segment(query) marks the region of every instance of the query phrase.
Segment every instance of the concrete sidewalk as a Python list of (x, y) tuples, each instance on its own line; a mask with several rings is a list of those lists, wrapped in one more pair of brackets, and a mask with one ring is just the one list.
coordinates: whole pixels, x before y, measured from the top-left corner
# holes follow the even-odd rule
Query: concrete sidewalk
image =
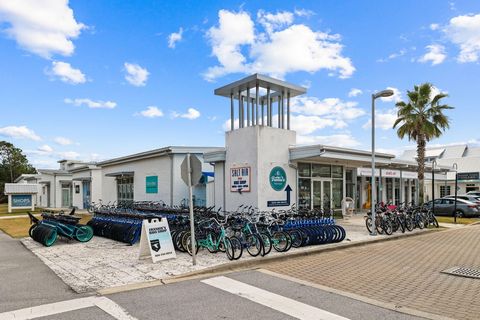
[(31, 252), (23, 246), (19, 240), (11, 238), (0, 231), (0, 273), (1, 277), (0, 286), (0, 313), (7, 311), (73, 298), (80, 297), (78, 296), (39, 259)]

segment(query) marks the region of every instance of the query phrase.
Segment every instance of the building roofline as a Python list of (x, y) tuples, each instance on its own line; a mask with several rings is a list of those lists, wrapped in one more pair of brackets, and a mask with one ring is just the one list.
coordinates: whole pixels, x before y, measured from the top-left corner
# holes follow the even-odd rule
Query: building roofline
[(146, 159), (173, 154), (186, 154), (188, 153), (201, 154), (218, 149), (218, 147), (198, 147), (176, 146), (170, 146), (162, 148), (156, 149), (115, 158), (103, 161), (97, 163), (97, 165), (101, 167), (124, 163), (133, 161)]

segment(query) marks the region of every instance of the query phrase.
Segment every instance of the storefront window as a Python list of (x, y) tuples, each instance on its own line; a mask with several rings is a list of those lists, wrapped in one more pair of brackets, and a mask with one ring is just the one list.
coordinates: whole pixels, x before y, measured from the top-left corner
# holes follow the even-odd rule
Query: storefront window
[(350, 170), (346, 170), (345, 177), (346, 175), (346, 197), (351, 197), (349, 198), (355, 199), (355, 184), (354, 179), (353, 170), (349, 169)]
[(133, 176), (128, 176), (126, 177), (121, 177), (117, 178), (117, 197), (118, 203), (119, 205), (123, 205), (131, 203), (134, 199), (134, 180)]
[(301, 178), (303, 179), (299, 179), (299, 193), (298, 197), (299, 201), (299, 207), (302, 208), (308, 208), (309, 210), (311, 203), (311, 179), (305, 179)]
[(320, 164), (312, 164), (312, 177), (326, 177), (330, 178), (331, 176), (331, 167), (330, 165)]
[(386, 178), (386, 202), (391, 203), (393, 202), (393, 179), (391, 178)]
[(343, 178), (343, 167), (341, 166), (333, 166), (331, 167), (332, 173), (332, 178)]
[(341, 208), (341, 203), (343, 196), (343, 182), (342, 180), (334, 179), (332, 182), (332, 192), (333, 208), (336, 209)]
[(298, 166), (298, 173), (300, 177), (310, 177), (311, 175), (311, 164), (309, 163), (299, 163)]

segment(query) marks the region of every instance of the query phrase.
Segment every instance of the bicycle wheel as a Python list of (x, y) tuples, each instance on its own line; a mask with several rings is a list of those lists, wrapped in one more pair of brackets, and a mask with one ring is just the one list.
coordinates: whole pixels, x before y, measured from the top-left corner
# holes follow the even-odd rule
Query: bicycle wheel
[(272, 234), (272, 241), (273, 247), (276, 251), (281, 252), (285, 252), (288, 247), (288, 234), (285, 232), (281, 231), (277, 231)]
[(247, 235), (245, 240), (247, 252), (252, 256), (255, 257), (259, 255), (263, 250), (262, 240), (259, 235), (253, 234), (249, 234), (251, 235)]
[(241, 242), (239, 238), (235, 236), (229, 238), (234, 249), (234, 255), (233, 259), (236, 260), (240, 259), (243, 253), (243, 247)]
[(300, 231), (296, 230), (291, 230), (293, 231), (288, 231), (292, 240), (292, 247), (297, 248), (299, 248), (301, 245), (303, 240), (302, 239), (302, 234)]
[(229, 260), (234, 260), (235, 256), (235, 250), (231, 241), (228, 237), (225, 237), (222, 242), (225, 250), (225, 252)]
[(33, 237), (32, 235), (34, 230), (37, 226), (36, 222), (35, 224), (32, 225), (29, 229), (29, 235), (32, 239)]
[(385, 220), (382, 225), (382, 230), (388, 235), (392, 235), (393, 233), (393, 229), (391, 220)]
[(269, 235), (263, 232), (259, 234), (262, 241), (262, 256), (264, 256), (270, 253), (272, 248), (272, 241)]
[(74, 237), (77, 241), (82, 242), (87, 242), (91, 240), (93, 236), (93, 229), (89, 226), (83, 225), (78, 227), (77, 227), (75, 232)]
[(407, 229), (407, 230), (411, 232), (414, 228), (415, 226), (413, 221), (412, 218), (408, 217), (405, 220), (405, 225)]
[[(189, 255), (192, 255), (193, 250), (192, 249), (193, 245), (192, 241), (192, 237), (189, 235), (186, 240), (185, 246), (187, 251)], [(198, 242), (196, 240), (195, 247), (195, 254), (197, 254), (199, 250)]]

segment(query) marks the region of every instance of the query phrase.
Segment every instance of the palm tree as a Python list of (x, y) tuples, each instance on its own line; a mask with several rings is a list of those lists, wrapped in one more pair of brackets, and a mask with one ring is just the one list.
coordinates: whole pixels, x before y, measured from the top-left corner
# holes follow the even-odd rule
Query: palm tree
[(406, 135), (409, 140), (417, 142), (417, 155), (419, 188), (419, 200), (422, 204), (424, 200), (424, 185), (425, 157), (426, 143), (432, 139), (440, 137), (445, 130), (449, 128), (449, 118), (444, 114), (444, 110), (453, 109), (453, 107), (440, 103), (441, 99), (449, 96), (444, 93), (438, 93), (433, 97), (433, 86), (430, 82), (419, 85), (415, 85), (413, 91), (407, 91), (408, 102), (401, 101), (395, 104), (398, 109), (397, 118), (392, 128), (398, 127), (397, 134), (402, 140)]

